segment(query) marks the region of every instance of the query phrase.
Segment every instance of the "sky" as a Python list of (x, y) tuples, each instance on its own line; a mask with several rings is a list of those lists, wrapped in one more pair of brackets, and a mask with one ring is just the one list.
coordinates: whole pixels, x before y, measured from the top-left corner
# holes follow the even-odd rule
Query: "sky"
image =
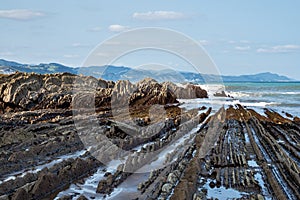
[[(156, 27), (165, 28), (180, 32), (201, 44), (214, 62), (222, 74), (227, 75), (252, 74), (263, 72), (271, 72), (284, 75), (300, 80), (300, 24), (300, 1), (294, 0), (281, 1), (277, 0), (251, 0), (246, 1), (234, 0), (225, 1), (215, 0), (206, 1), (202, 0), (181, 1), (177, 0), (153, 0), (149, 1), (141, 0), (123, 1), (112, 0), (108, 1), (92, 0), (81, 1), (77, 0), (66, 0), (56, 1), (44, 0), (40, 1), (32, 0), (23, 1), (19, 0), (0, 0), (0, 58), (25, 63), (33, 64), (55, 62), (71, 66), (81, 66), (96, 46), (115, 35), (132, 29), (146, 27)], [(142, 63), (148, 52), (116, 64), (130, 66)], [(174, 59), (168, 62), (169, 65), (181, 65), (185, 68)], [(156, 53), (152, 57), (160, 55)]]

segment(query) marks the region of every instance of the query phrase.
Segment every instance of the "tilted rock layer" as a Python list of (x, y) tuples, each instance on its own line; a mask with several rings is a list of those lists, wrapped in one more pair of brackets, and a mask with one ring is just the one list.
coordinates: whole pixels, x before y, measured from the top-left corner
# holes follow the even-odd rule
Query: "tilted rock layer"
[(41, 109), (68, 109), (72, 107), (81, 108), (101, 107), (110, 106), (112, 102), (116, 106), (124, 106), (125, 103), (129, 106), (161, 104), (162, 105), (176, 103), (178, 98), (207, 98), (207, 92), (198, 86), (190, 85), (183, 88), (170, 83), (159, 83), (152, 79), (147, 78), (135, 84), (125, 80), (115, 82), (84, 76), (79, 76), (67, 73), (59, 74), (51, 74), (41, 75), (30, 73), (16, 73), (9, 75), (0, 75), (0, 112), (11, 111), (21, 111)]
[[(300, 129), (299, 118), (286, 118), (278, 113), (265, 109), (265, 116), (239, 105), (222, 108), (212, 116), (212, 108), (186, 110), (177, 106), (177, 98), (193, 98), (206, 97), (207, 93), (195, 85), (189, 85), (184, 88), (171, 83), (159, 83), (152, 79), (145, 79), (135, 84), (128, 81), (111, 82), (88, 77), (65, 74), (44, 75), (18, 73), (10, 75), (0, 75), (0, 104), (1, 108), (0, 121), (0, 199), (53, 199), (61, 193), (60, 199), (102, 199), (106, 196), (113, 194), (115, 199), (207, 199), (216, 198), (210, 193), (215, 187), (219, 190), (232, 189), (240, 192), (240, 197), (224, 196), (224, 198), (247, 199), (300, 199), (299, 157)], [(127, 117), (123, 112), (115, 112), (125, 119), (124, 123), (119, 123), (110, 108), (118, 109), (127, 106), (136, 111)], [(157, 164), (157, 162), (163, 162), (162, 167), (143, 173), (133, 173), (137, 170)], [(84, 112), (74, 115), (73, 109), (87, 109), (97, 107), (97, 113)], [(104, 164), (117, 159), (124, 153), (123, 163), (108, 167)], [(74, 183), (82, 193), (73, 192), (67, 189)], [(87, 179), (93, 177), (93, 188), (88, 181), (88, 191), (84, 186)], [(131, 117), (135, 119), (133, 125), (126, 122)], [(150, 110), (154, 116), (143, 115)], [(165, 113), (158, 112), (162, 105)], [(101, 175), (97, 181), (93, 175)], [(142, 117), (138, 116), (138, 111), (143, 113)], [(151, 107), (143, 111), (143, 107)]]

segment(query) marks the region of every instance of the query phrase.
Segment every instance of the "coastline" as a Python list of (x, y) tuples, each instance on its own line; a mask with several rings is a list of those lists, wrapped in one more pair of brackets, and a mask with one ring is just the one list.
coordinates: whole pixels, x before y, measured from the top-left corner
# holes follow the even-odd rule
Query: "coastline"
[[(241, 105), (232, 97), (212, 97), (209, 90), (205, 92), (196, 85), (181, 89), (174, 85), (165, 86), (151, 79), (147, 79), (136, 84), (138, 92), (130, 98), (130, 113), (124, 113), (121, 106), (113, 113), (110, 108), (107, 94), (116, 94), (122, 99), (134, 85), (127, 81), (112, 83), (90, 77), (77, 76), (82, 81), (92, 83), (96, 81), (97, 103), (98, 109), (93, 110), (89, 107), (84, 107), (90, 98), (86, 99), (84, 95), (79, 95), (78, 104), (80, 109), (76, 111), (73, 103), (75, 94), (69, 92), (73, 90), (70, 80), (75, 80), (73, 75), (67, 74), (45, 75), (19, 74), (12, 76), (12, 81), (1, 81), (3, 91), (11, 88), (10, 92), (4, 92), (5, 100), (12, 103), (4, 105), (5, 112), (0, 115), (1, 131), (1, 170), (0, 195), (1, 199), (12, 198), (39, 199), (43, 198), (60, 199), (88, 198), (107, 199), (137, 198), (142, 199), (149, 197), (153, 199), (175, 199), (220, 198), (225, 195), (238, 199), (248, 198), (261, 199), (269, 199), (276, 197), (283, 199), (300, 198), (296, 187), (300, 184), (297, 174), (299, 170), (299, 145), (300, 119), (282, 115), (267, 108), (262, 113)], [(25, 87), (29, 87), (27, 101), (23, 101)], [(18, 90), (13, 84), (20, 84), (24, 89)], [(51, 102), (58, 93), (60, 97), (56, 101)], [(31, 95), (34, 87), (37, 97)], [(16, 98), (19, 92), (23, 95), (20, 99)], [(47, 93), (43, 93), (44, 88), (50, 88)], [(115, 85), (118, 92), (112, 92)], [(134, 123), (129, 123), (130, 119), (135, 119)], [(170, 88), (177, 91), (176, 96)], [(44, 94), (40, 100), (39, 94)]]

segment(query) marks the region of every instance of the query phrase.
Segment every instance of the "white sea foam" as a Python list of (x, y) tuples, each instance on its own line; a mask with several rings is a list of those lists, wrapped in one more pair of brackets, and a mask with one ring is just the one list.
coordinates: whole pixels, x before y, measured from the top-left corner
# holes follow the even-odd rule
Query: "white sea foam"
[(249, 97), (260, 97), (263, 95), (259, 93), (245, 92), (238, 92), (230, 91), (226, 91), (226, 95), (227, 94), (232, 97), (236, 98)]
[(286, 94), (295, 95), (299, 95), (300, 93), (300, 92), (284, 92), (281, 94)]
[(263, 108), (269, 106), (273, 106), (280, 105), (280, 103), (276, 102), (263, 102), (265, 101), (257, 102), (243, 102), (239, 100), (235, 99), (226, 98), (222, 98), (214, 97), (216, 98), (204, 99), (179, 99), (179, 102), (183, 103), (180, 107), (188, 109), (198, 108), (204, 105), (207, 106), (213, 106), (213, 108), (219, 108), (222, 106), (227, 106), (239, 104), (244, 106), (251, 107), (261, 107)]
[(251, 107), (261, 107), (274, 106), (279, 105), (282, 103), (274, 102), (253, 102), (255, 103), (249, 102), (240, 102), (241, 105)]
[(300, 92), (287, 92), (277, 91), (279, 92), (273, 91), (266, 91), (260, 92), (256, 91), (251, 92), (241, 91), (226, 91), (226, 95), (227, 94), (235, 98), (252, 97), (260, 97), (267, 96), (284, 95), (300, 95)]
[(202, 85), (197, 85), (199, 86), (203, 89), (207, 91), (209, 97), (213, 97), (215, 95), (213, 94), (219, 93), (223, 91), (225, 91), (225, 86), (221, 84), (206, 84)]

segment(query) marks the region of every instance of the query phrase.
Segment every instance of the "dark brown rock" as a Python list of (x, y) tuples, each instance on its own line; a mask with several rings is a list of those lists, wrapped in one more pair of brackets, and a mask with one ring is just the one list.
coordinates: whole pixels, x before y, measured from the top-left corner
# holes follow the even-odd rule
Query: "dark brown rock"
[(56, 188), (61, 184), (57, 176), (53, 175), (55, 174), (47, 173), (49, 174), (42, 174), (37, 181), (34, 186), (31, 192), (34, 196), (34, 197), (38, 199), (41, 197), (43, 197), (48, 194), (54, 191), (52, 190)]
[(175, 94), (178, 99), (185, 99), (202, 98), (208, 98), (208, 95), (206, 90), (204, 90), (199, 86), (194, 85), (192, 84), (188, 84), (182, 87), (170, 82), (166, 82), (162, 84)]
[(89, 200), (83, 195), (82, 195), (76, 200)]
[(115, 83), (91, 77), (73, 75), (68, 73), (59, 74), (43, 75), (23, 73), (17, 73), (7, 76), (0, 76), (0, 83), (0, 108), (1, 112), (12, 110), (16, 111), (21, 110), (52, 109), (68, 109), (72, 107), (79, 108), (89, 108), (110, 106), (111, 102), (115, 107), (132, 106), (130, 107), (147, 106), (157, 104), (165, 105), (177, 102), (176, 98), (207, 98), (207, 92), (199, 87), (191, 84), (187, 85), (183, 88), (170, 83), (160, 84), (153, 79), (147, 78), (135, 84), (128, 81), (118, 81)]
[(96, 192), (99, 193), (105, 194), (107, 190), (108, 186), (107, 181), (106, 180), (102, 180), (100, 181), (99, 181)]
[(12, 200), (31, 200), (32, 197), (29, 194), (25, 189), (21, 188), (19, 189), (18, 189), (16, 193), (12, 196)]
[(220, 91), (222, 92), (218, 92), (213, 95), (216, 97), (228, 97), (228, 95), (226, 95), (225, 91)]

